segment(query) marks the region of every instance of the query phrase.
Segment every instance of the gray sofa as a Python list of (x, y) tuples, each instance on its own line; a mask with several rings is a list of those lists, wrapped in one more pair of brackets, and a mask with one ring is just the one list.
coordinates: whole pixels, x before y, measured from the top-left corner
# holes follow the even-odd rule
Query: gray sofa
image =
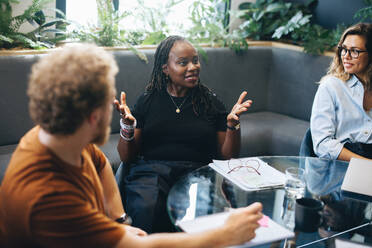
[[(247, 113), (241, 117), (242, 146), (240, 156), (273, 155), (298, 155), (300, 145), (303, 135), (308, 127), (313, 98), (317, 88), (316, 82), (324, 75), (331, 60), (329, 56), (311, 56), (296, 50), (271, 46), (251, 46), (247, 52), (238, 55), (226, 48), (205, 48), (208, 59), (202, 61), (201, 80), (219, 96), (230, 110), (241, 92), (245, 89), (254, 103)], [(0, 92), (0, 182), (12, 154), (19, 140), (33, 125), (28, 113), (28, 100), (26, 94), (28, 76), (32, 64), (43, 55), (18, 55), (16, 56), (0, 56), (0, 70), (2, 90)], [(118, 63), (120, 70), (116, 78), (116, 85), (119, 95), (121, 90), (126, 91), (129, 106), (133, 106), (137, 97), (142, 93), (149, 79), (153, 62), (154, 49), (142, 50), (149, 58), (148, 64), (138, 59), (132, 52), (124, 50), (112, 51)], [(119, 115), (114, 111), (112, 125), (112, 134), (108, 143), (101, 147), (116, 171), (120, 161), (116, 148), (119, 133)]]

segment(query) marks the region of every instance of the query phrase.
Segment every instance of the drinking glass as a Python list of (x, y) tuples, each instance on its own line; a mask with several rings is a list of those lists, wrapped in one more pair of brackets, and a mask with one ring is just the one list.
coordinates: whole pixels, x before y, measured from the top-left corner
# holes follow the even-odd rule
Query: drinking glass
[(285, 173), (286, 175), (285, 190), (288, 197), (297, 199), (300, 198), (304, 197), (305, 193), (306, 186), (305, 179), (305, 170), (301, 168), (295, 167), (290, 167), (286, 169)]

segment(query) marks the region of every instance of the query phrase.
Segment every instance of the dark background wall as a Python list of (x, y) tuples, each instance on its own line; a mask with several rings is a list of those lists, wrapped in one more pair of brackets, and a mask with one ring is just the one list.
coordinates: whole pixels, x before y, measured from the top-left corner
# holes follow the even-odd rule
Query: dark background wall
[[(354, 15), (358, 10), (367, 6), (363, 0), (318, 0), (315, 6), (313, 13), (313, 22), (322, 26), (325, 28), (332, 29), (337, 27), (337, 24), (341, 24), (344, 23), (347, 27), (360, 21), (353, 18)], [(286, 0), (287, 2), (304, 3), (308, 2), (308, 0)], [(369, 20), (365, 20), (365, 22), (372, 22), (370, 18)]]

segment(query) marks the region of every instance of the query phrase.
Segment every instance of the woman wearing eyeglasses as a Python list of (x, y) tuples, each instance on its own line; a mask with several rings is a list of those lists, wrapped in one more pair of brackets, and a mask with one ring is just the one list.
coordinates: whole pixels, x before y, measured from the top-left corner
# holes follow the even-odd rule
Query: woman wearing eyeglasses
[(310, 122), (314, 151), (317, 156), (325, 158), (343, 160), (349, 161), (352, 157), (359, 158), (372, 158), (372, 50), (372, 24), (368, 23), (360, 23), (348, 28), (343, 34), (338, 44), (338, 52), (334, 57), (328, 72), (322, 79), (315, 97), (312, 110), (312, 114)]

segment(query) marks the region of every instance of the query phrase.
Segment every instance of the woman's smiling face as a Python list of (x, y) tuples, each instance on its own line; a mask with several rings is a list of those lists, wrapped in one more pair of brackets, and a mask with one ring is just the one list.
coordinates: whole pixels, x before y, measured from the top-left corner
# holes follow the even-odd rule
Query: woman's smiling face
[(200, 66), (199, 58), (198, 54), (196, 50), (189, 42), (185, 41), (178, 41), (174, 43), (174, 44), (169, 53), (168, 59), (168, 63), (163, 66), (163, 72), (170, 77), (170, 83), (177, 87), (192, 88), (196, 86), (199, 80)]
[[(352, 58), (350, 52), (346, 52), (346, 53), (343, 57), (341, 54), (341, 57), (343, 64), (345, 72), (349, 73), (350, 74), (355, 74), (359, 79), (363, 77), (364, 73), (365, 73), (369, 63), (368, 52), (360, 52), (358, 58)], [(359, 35), (347, 35), (342, 45), (342, 48), (345, 48), (350, 50), (361, 51), (366, 51), (365, 43), (366, 41), (364, 37)]]

